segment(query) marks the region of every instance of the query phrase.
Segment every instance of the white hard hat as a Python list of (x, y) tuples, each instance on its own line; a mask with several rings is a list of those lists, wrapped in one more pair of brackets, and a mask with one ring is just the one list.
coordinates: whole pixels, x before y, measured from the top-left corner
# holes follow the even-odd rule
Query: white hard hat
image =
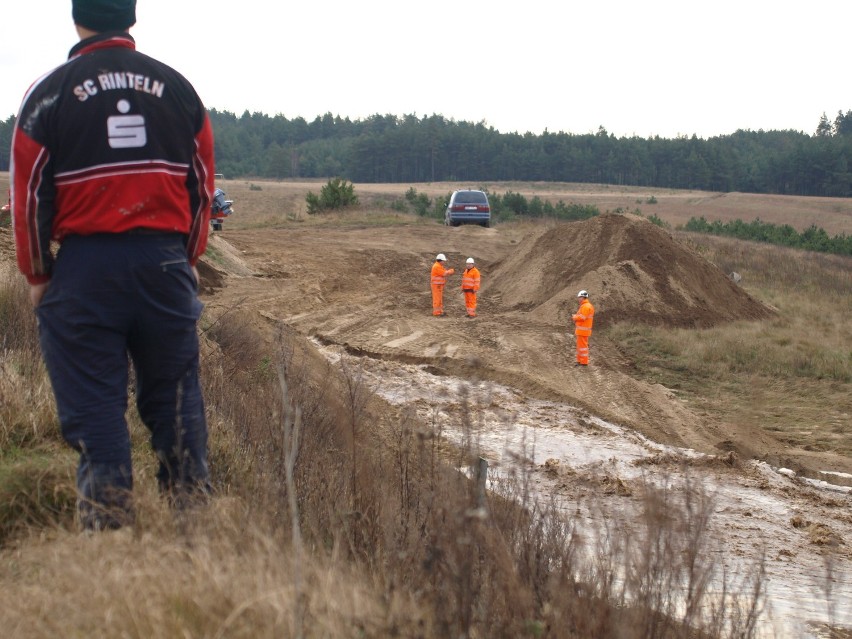
[(474, 264), (474, 260), (472, 257), (468, 257), (466, 261), (466, 264)]
[(577, 297), (587, 298), (589, 297), (589, 293), (585, 290), (581, 290), (577, 295)]
[(439, 261), (446, 261), (447, 258), (446, 257), (443, 253), (439, 253), (436, 257), (436, 260)]

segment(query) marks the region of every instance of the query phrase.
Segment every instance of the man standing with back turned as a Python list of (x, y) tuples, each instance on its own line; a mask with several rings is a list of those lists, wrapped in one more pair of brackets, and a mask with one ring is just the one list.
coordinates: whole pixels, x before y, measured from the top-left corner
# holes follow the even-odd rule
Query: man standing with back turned
[(477, 291), (479, 290), (481, 282), (481, 276), (479, 270), (476, 268), (474, 259), (470, 256), (466, 261), (466, 267), (463, 273), (461, 287), (464, 294), (465, 305), (468, 319), (476, 317), (477, 297)]
[(579, 307), (577, 312), (571, 316), (575, 324), (576, 348), (576, 361), (575, 366), (587, 366), (589, 363), (589, 338), (592, 332), (593, 319), (594, 315), (594, 308), (589, 300), (589, 293), (585, 290), (580, 290), (577, 296)]
[[(196, 264), (206, 248), (214, 173), (212, 129), (204, 106), (189, 82), (175, 70), (138, 52), (128, 30), (135, 22), (135, 0), (72, 0), (72, 17), (81, 41), (71, 49), (68, 61), (36, 81), (24, 97), (12, 142), (12, 203), (18, 264), (30, 285), (30, 296), (38, 316), (41, 348), (54, 391), (63, 437), (80, 454), (77, 476), (79, 518), (84, 529), (116, 528), (133, 522), (131, 450), (127, 421), (128, 353), (135, 369), (137, 407), (160, 463), (157, 477), (161, 491), (180, 507), (208, 493), (207, 428), (199, 379), (199, 347), (196, 325), (201, 312)], [(51, 252), (51, 239), (61, 244), (55, 257)]]

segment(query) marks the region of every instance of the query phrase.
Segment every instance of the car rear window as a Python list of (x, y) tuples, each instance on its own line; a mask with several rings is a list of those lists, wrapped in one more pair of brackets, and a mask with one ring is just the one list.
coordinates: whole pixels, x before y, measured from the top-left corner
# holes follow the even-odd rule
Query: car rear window
[(458, 192), (455, 194), (454, 203), (459, 204), (487, 204), (487, 198), (484, 192), (478, 191), (466, 191), (464, 192)]

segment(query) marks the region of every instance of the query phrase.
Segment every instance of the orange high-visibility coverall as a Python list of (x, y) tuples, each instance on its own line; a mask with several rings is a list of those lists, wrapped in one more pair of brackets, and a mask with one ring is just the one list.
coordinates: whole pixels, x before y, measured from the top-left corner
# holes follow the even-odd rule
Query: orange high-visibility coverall
[(576, 362), (582, 365), (589, 365), (589, 338), (592, 332), (594, 308), (587, 298), (584, 297), (577, 312), (571, 316), (575, 324), (576, 348)]
[(433, 265), (431, 271), (431, 284), (432, 296), (433, 316), (444, 316), (443, 299), (443, 289), (446, 282), (446, 277), (455, 273), (454, 269), (446, 269), (441, 261), (436, 261)]
[(466, 269), (462, 275), (462, 280), (461, 287), (464, 294), (465, 304), (468, 317), (475, 317), (477, 301), (476, 292), (479, 291), (481, 278), (480, 273), (476, 267), (473, 266)]

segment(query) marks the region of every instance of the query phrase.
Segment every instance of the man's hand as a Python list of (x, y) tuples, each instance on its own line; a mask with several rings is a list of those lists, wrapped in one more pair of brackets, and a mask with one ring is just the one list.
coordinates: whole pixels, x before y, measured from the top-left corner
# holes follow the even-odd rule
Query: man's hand
[(48, 281), (44, 283), (36, 284), (30, 284), (30, 300), (33, 307), (34, 308), (38, 307), (46, 291), (49, 284)]

